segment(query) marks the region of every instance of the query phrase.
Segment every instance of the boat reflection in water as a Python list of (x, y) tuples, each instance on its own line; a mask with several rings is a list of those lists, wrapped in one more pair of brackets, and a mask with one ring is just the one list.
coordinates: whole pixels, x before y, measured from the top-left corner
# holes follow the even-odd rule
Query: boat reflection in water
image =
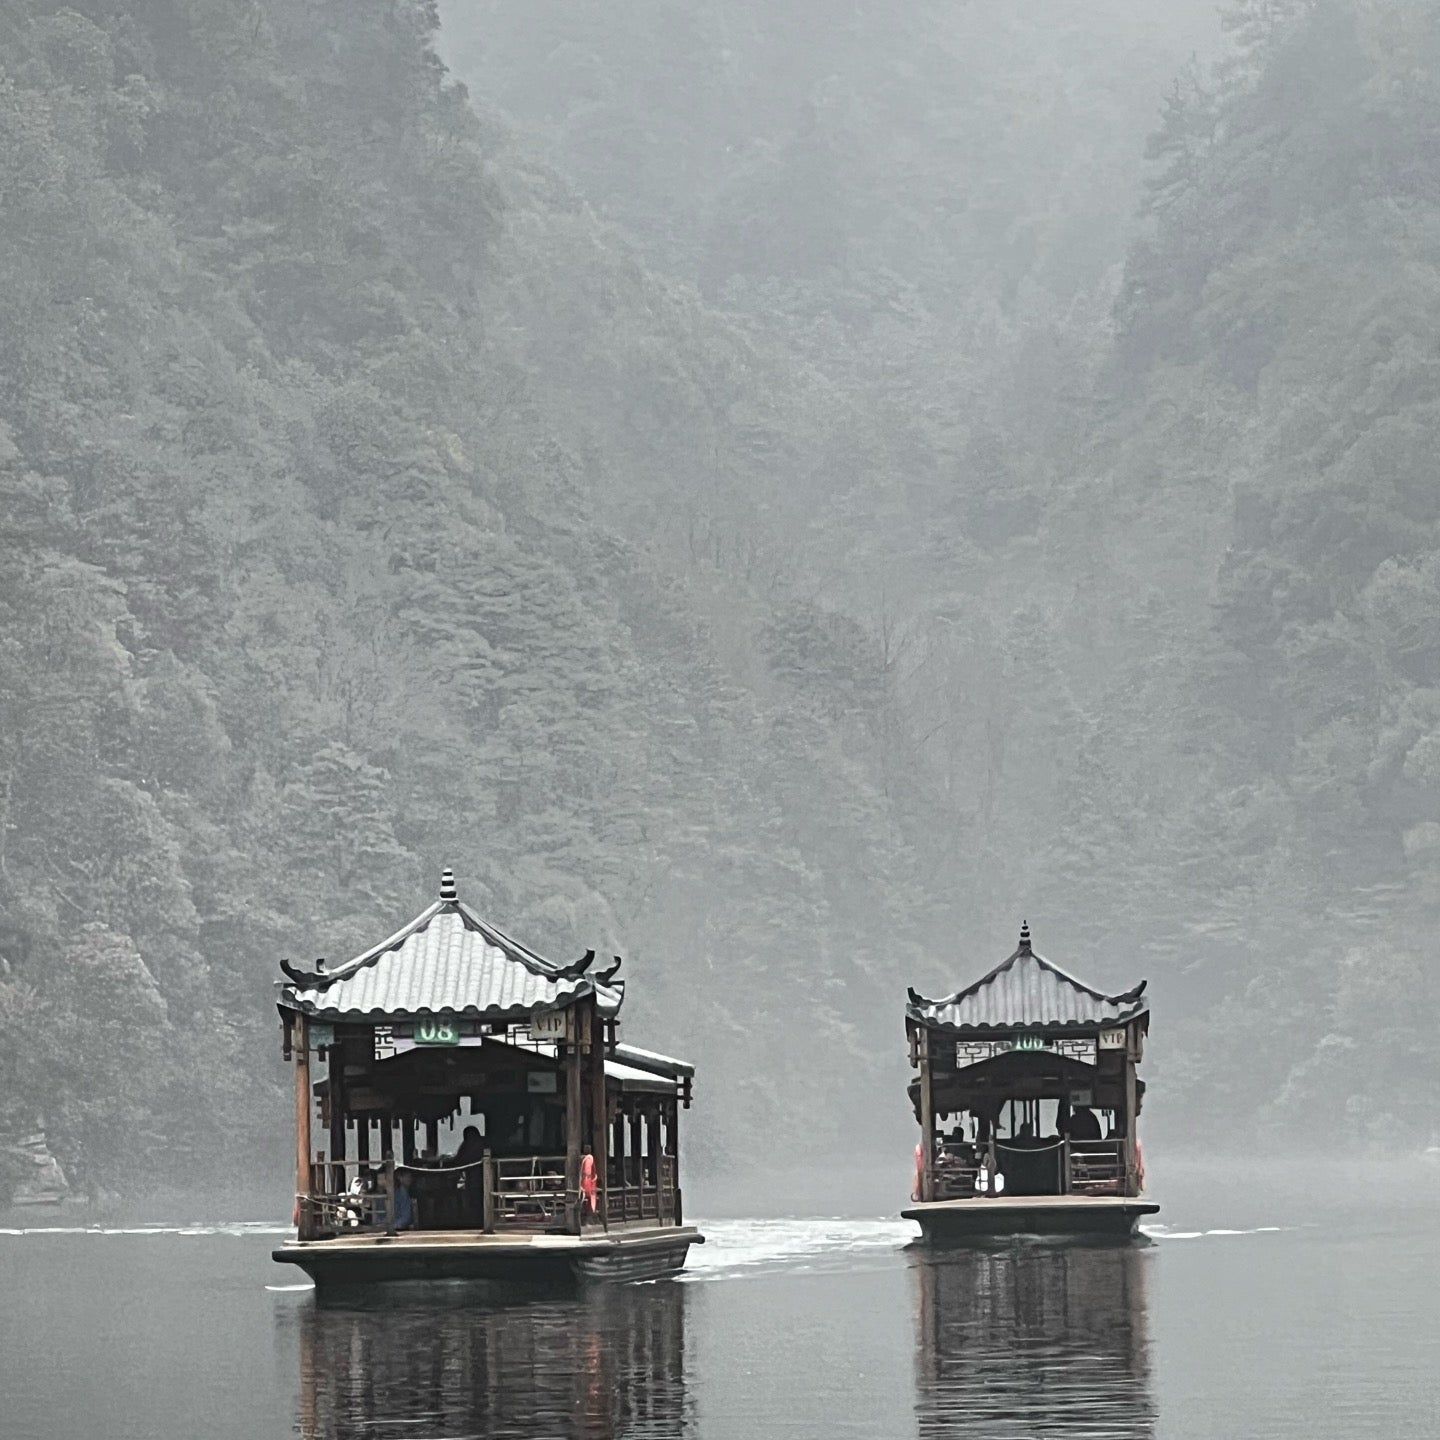
[(1145, 1279), (1153, 1251), (1130, 1244), (1051, 1245), (1021, 1242), (1001, 1249), (910, 1250), (917, 1311), (917, 1432), (921, 1440), (972, 1435), (990, 1437), (1084, 1437), (1088, 1440), (1147, 1440), (1155, 1434), (1156, 1417), (1149, 1372)]
[(297, 1434), (304, 1440), (428, 1440), (432, 1437), (645, 1437), (684, 1437), (693, 1431), (685, 1387), (684, 1289), (673, 1285), (619, 1287), (497, 1305), (491, 1296), (478, 1299), (462, 1283), (425, 1289), (402, 1287), (374, 1302), (315, 1301), (291, 1311), (281, 1325), (295, 1328), (299, 1354)]

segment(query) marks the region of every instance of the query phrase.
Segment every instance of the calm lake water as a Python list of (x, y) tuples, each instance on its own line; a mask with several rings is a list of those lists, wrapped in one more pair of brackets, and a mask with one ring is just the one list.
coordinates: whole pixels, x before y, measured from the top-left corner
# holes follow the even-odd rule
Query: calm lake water
[(0, 1235), (0, 1434), (7, 1440), (73, 1440), (87, 1436), (243, 1440), (290, 1436), (409, 1440), (470, 1437), (911, 1437), (1416, 1437), (1440, 1435), (1440, 1243), (1433, 1194), (1379, 1216), (1355, 1201), (1298, 1221), (1290, 1204), (1250, 1196), (1242, 1215), (1215, 1198), (1179, 1205), (1149, 1244), (1116, 1248), (1014, 1243), (992, 1250), (930, 1254), (908, 1245), (913, 1228), (897, 1220), (717, 1220), (683, 1280), (483, 1306), (463, 1285), (397, 1292), (376, 1305), (318, 1303), (296, 1272), (268, 1260), (276, 1235), (260, 1225)]

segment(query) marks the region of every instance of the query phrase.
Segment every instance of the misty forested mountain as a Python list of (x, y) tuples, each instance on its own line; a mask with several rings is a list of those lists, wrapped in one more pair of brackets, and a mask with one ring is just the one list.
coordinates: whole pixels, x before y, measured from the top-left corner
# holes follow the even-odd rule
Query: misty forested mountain
[(852, 6), (834, 23), (810, 5), (451, 7), (442, 32), (430, 3), (0, 3), (0, 1082), (0, 1130), (43, 1129), (80, 1184), (128, 1190), (288, 1149), (270, 985), (278, 958), (341, 957), (419, 909), (448, 863), (479, 910), (557, 958), (591, 947), (626, 954), (628, 1038), (692, 1055), (703, 1068), (692, 1163), (741, 1170), (763, 1149), (905, 1148), (903, 985), (953, 989), (1003, 957), (1027, 914), (1041, 950), (1098, 982), (1156, 986), (1153, 1113), (1163, 1135), (1313, 1134), (1405, 1146), (1427, 1137), (1440, 1079), (1422, 1029), (1439, 996), (1427, 944), (1440, 908), (1440, 492), (1433, 471), (1440, 21), (1406, 0), (1251, 0), (1216, 27), (1207, 6), (1178, 6), (1166, 26), (1114, 3), (1056, 18), (1047, 7)]
[(955, 928), (926, 941), (956, 984), (1003, 952), (1017, 902), (1082, 972), (1120, 985), (1144, 971), (1160, 982), (1156, 1110), (1219, 1142), (1258, 1123), (1275, 1140), (1323, 1112), (1346, 1137), (1406, 1145), (1428, 1136), (1440, 1075), (1418, 1019), (1440, 1000), (1425, 944), (1434, 929), (1437, 797), (1428, 758), (1435, 734), (1435, 480), (1429, 374), (1437, 20), (1419, 4), (1245, 0), (1214, 16), (1211, 6), (985, 7), (711, 7), (703, 23), (662, 4), (642, 6), (626, 26), (583, 6), (451, 8), (448, 47), (458, 68), (544, 133), (600, 209), (641, 236), (651, 254), (832, 378), (883, 442), (855, 455), (810, 543), (827, 602), (884, 634), (897, 662), (883, 764), (928, 782), (899, 800), (934, 902)]
[[(587, 947), (622, 949), (636, 978), (635, 1027), (736, 1076), (736, 1098), (709, 1111), (712, 1138), (783, 1114), (773, 1088), (743, 1074), (818, 1053), (854, 1088), (878, 1056), (847, 1040), (914, 926), (913, 864), (870, 766), (884, 660), (874, 638), (756, 563), (733, 516), (784, 472), (797, 484), (774, 508), (799, 510), (824, 447), (842, 443), (825, 389), (646, 270), (508, 133), (477, 120), (428, 48), (435, 18), (426, 7), (179, 4), (9, 10), (4, 50), (3, 393), (7, 582), (4, 589), (4, 1095), (20, 1128), (39, 1116), (76, 1174), (100, 1184), (132, 1181), (173, 1153), (184, 1174), (204, 1171), (206, 1136), (284, 1149), (276, 1022), (267, 1000), (280, 955), (336, 957), (379, 938), (426, 899), (449, 862), (478, 907), (561, 958)], [(688, 561), (661, 560), (596, 518), (616, 491), (645, 504)], [(798, 980), (806, 1000), (767, 1012), (755, 999), (790, 995)], [(620, 411), (608, 366), (634, 387)]]

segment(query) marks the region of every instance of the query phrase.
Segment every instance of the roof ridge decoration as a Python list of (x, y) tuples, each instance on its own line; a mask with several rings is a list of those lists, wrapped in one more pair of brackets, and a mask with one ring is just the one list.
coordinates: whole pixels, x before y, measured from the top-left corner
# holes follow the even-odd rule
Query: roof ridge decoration
[[(555, 1008), (592, 994), (598, 997), (603, 1013), (617, 1012), (623, 1000), (624, 981), (616, 978), (622, 959), (592, 970), (596, 954), (592, 948), (577, 960), (562, 965), (548, 960), (489, 923), (459, 899), (453, 871), (442, 872), (439, 898), (390, 936), (341, 965), (327, 970), (321, 961), (309, 972), (282, 960), (280, 967), (294, 993), (285, 1003), (299, 1003), (302, 1008), (328, 1009), (358, 994), (357, 985), (369, 995), (378, 987), (393, 994), (393, 1005), (402, 994), (410, 997), (406, 1008), (413, 1006), (420, 992), (440, 987), (446, 998), (443, 1008), (469, 1009), (465, 995), (452, 988), (462, 974), (478, 975), (477, 964), (493, 979), (461, 983), (467, 993), (471, 983), (502, 986), (506, 993), (530, 995), (533, 1008)], [(448, 919), (448, 927), (427, 941), (422, 938), (437, 921)], [(463, 935), (473, 935), (481, 949), (472, 960)], [(501, 983), (496, 966), (515, 966), (511, 980)], [(380, 978), (365, 979), (365, 972), (380, 968)], [(399, 957), (408, 945), (420, 947)], [(388, 968), (380, 963), (396, 956)]]
[[(1101, 1023), (1101, 1010), (1115, 1012), (1103, 1018), (1115, 1024), (1141, 1013), (1144, 1008), (1142, 998), (1148, 982), (1143, 980), (1137, 985), (1121, 993), (1108, 994), (1085, 983), (1058, 965), (1033, 951), (1028, 924), (1024, 924), (1016, 950), (978, 980), (945, 998), (929, 999), (910, 986), (907, 990), (907, 1013), (916, 1020), (937, 1022), (965, 1028), (1015, 1028), (1028, 1024), (1078, 1024)], [(1094, 1020), (1086, 1019), (1075, 1006), (1068, 1017), (1026, 1019), (1014, 1014), (1004, 1021), (965, 1017), (963, 1011), (980, 1009), (966, 1004), (999, 981), (1023, 961), (1094, 1003)], [(1022, 1010), (1026, 1007), (1013, 996), (1007, 1002), (1008, 1011)], [(946, 1011), (955, 1012), (948, 1020), (942, 1015)]]
[[(596, 956), (592, 948), (577, 960), (564, 965), (553, 962), (513, 939), (460, 900), (453, 872), (447, 868), (442, 873), (439, 899), (383, 941), (331, 970), (325, 970), (321, 963), (314, 972), (302, 972), (282, 959), (280, 968), (292, 980), (307, 987), (323, 987), (339, 979), (347, 978), (387, 953), (398, 948), (412, 935), (423, 932), (437, 915), (449, 909), (458, 913), (466, 927), (480, 933), (487, 942), (537, 975), (552, 978), (574, 979), (584, 975)], [(603, 982), (610, 982), (620, 967), (622, 957), (614, 955), (612, 965), (594, 978)]]

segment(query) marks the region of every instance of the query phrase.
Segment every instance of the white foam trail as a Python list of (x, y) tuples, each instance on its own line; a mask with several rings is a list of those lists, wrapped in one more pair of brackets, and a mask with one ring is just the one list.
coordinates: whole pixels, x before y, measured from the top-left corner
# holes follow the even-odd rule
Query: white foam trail
[(699, 1222), (707, 1243), (691, 1250), (684, 1277), (689, 1283), (739, 1273), (783, 1269), (811, 1269), (816, 1261), (827, 1262), (897, 1250), (916, 1237), (911, 1223), (893, 1219), (860, 1220), (824, 1217), (804, 1219)]
[(15, 1236), (58, 1235), (109, 1236), (177, 1236), (187, 1237), (221, 1235), (238, 1237), (252, 1235), (290, 1235), (294, 1227), (274, 1225), (268, 1222), (252, 1221), (215, 1224), (165, 1225), (150, 1225), (129, 1227), (87, 1226), (47, 1226), (0, 1229), (0, 1235)]
[(1258, 1234), (1277, 1233), (1284, 1233), (1297, 1227), (1270, 1225), (1239, 1229), (1233, 1228), (1215, 1228), (1202, 1231), (1174, 1231), (1158, 1226), (1141, 1226), (1142, 1233), (1157, 1241), (1186, 1240), (1213, 1237), (1238, 1237)]

